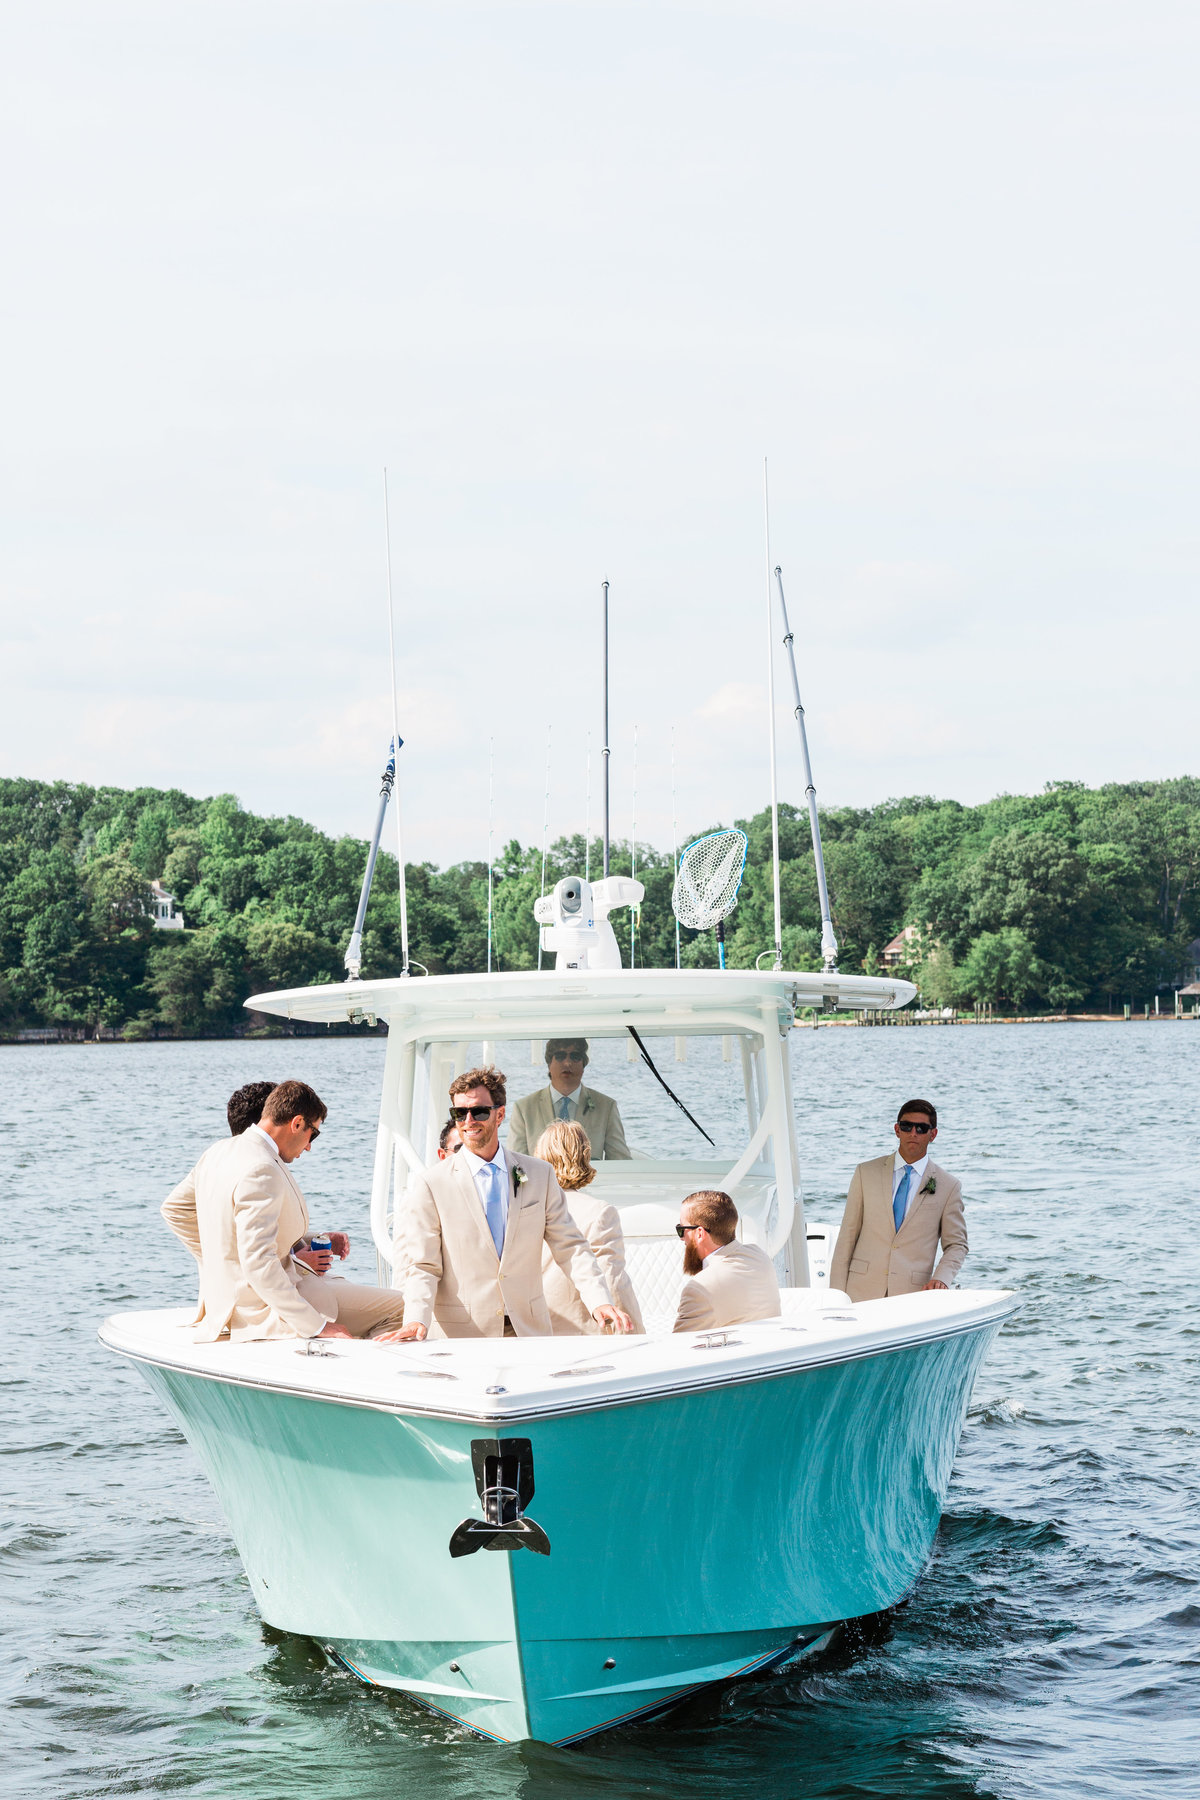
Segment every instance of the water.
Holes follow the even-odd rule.
[[[316,1222],[356,1231],[351,1271],[371,1279],[364,1200],[383,1053],[377,1040],[0,1049],[0,1153],[6,1220],[0,1576],[5,1603],[0,1782],[22,1800],[168,1794],[251,1800],[450,1800],[456,1796],[533,1800],[798,1800],[802,1797],[1167,1796],[1200,1793],[1200,1596],[1197,1421],[1200,1026],[1161,1024],[796,1032],[794,1054],[812,1217],[836,1219],[853,1162],[882,1148],[898,1101],[927,1093],[943,1112],[937,1157],[965,1178],[973,1282],[1020,1287],[1028,1305],[1001,1336],[979,1380],[933,1562],[909,1604],[868,1633],[854,1633],[801,1671],[697,1697],[672,1715],[564,1750],[486,1745],[399,1698],[365,1690],[306,1643],[262,1627],[212,1493],[187,1448],[131,1367],[98,1347],[93,1328],[110,1310],[192,1300],[192,1275],[155,1213],[163,1194],[218,1128],[224,1095],[243,1080],[292,1074],[311,1080],[332,1106],[328,1130],[300,1167]],[[605,1086],[632,1094],[649,1076],[606,1057]]]

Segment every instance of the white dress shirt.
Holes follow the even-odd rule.
[[[256,1133],[269,1147],[276,1160],[282,1161],[276,1141],[255,1122],[248,1129]]]
[[[474,1180],[481,1206],[486,1214],[487,1201],[491,1192],[491,1178],[486,1172],[493,1166],[500,1170],[501,1206],[505,1236],[507,1232],[511,1186],[503,1147],[499,1145],[493,1158],[485,1160],[478,1157],[464,1143],[457,1154],[464,1157]]]
[[[898,1149],[895,1155],[894,1161],[892,1191],[893,1203],[905,1168],[911,1168],[913,1175],[907,1197],[903,1224],[909,1215],[925,1180],[929,1157],[929,1150],[917,1161],[911,1164],[906,1164]]]
[[[566,1117],[566,1122],[578,1122],[578,1113],[581,1088],[576,1088],[573,1093],[565,1096],[551,1085],[550,1088],[553,1118],[557,1121],[560,1117],[560,1107],[563,1100],[567,1100]]]

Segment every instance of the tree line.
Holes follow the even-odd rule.
[[[328,836],[297,817],[258,817],[229,794],[198,800],[181,792],[0,779],[0,1035],[32,1027],[74,1026],[128,1036],[222,1034],[246,1022],[241,1002],[255,991],[340,980],[365,862],[365,841]],[[822,811],[822,830],[841,970],[875,972],[886,944],[910,926],[904,967],[931,1005],[989,1002],[999,1011],[1106,1010],[1145,1000],[1177,981],[1200,929],[1200,780],[1182,779],[1102,786],[1053,781],[1037,796],[1002,796],[976,807],[918,797]],[[487,966],[488,869],[469,860],[440,870],[429,862],[406,865],[411,956],[431,973],[473,973]],[[532,904],[541,891],[542,850],[512,840],[493,867],[492,967],[519,971],[538,963]],[[780,810],[784,961],[787,968],[820,968],[820,919],[806,811],[786,804]],[[647,892],[638,916],[613,919],[626,959],[650,968],[672,965],[677,951],[671,854],[638,843],[635,864]],[[747,967],[772,946],[771,827],[766,810],[742,822],[750,847],[738,906],[727,926],[727,959]],[[401,950],[397,863],[381,853],[364,936],[364,975],[399,974]],[[558,839],[546,857],[546,885],[584,868],[589,846],[577,835]],[[187,916],[183,931],[156,930],[150,911],[150,881],[161,880]],[[715,966],[713,934],[681,931],[678,955],[686,967]],[[631,845],[613,846],[613,872],[630,870]]]

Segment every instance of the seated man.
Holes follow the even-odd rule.
[[[548,1164],[502,1149],[498,1138],[506,1100],[504,1076],[494,1068],[482,1068],[459,1075],[450,1086],[451,1112],[464,1141],[456,1155],[413,1176],[403,1201],[406,1324],[397,1337],[423,1339],[434,1324],[447,1337],[549,1336],[553,1330],[540,1275],[544,1243],[580,1294],[595,1321],[629,1332],[631,1319],[612,1305],[599,1265],[570,1214],[564,1196]]]
[[[893,1129],[899,1145],[895,1151],[856,1166],[830,1267],[830,1286],[844,1290],[853,1302],[929,1289],[945,1289],[956,1276],[969,1250],[959,1181],[930,1159],[929,1149],[937,1135],[937,1112],[931,1102],[919,1099],[904,1103]],[[942,1253],[935,1269],[940,1239]]]
[[[303,1194],[289,1167],[315,1141],[327,1112],[324,1104],[307,1084],[287,1080],[268,1093],[259,1122],[211,1147],[163,1204],[163,1215],[200,1264],[200,1305],[195,1336],[202,1343],[226,1336],[236,1340],[294,1336],[366,1337],[401,1325],[403,1315],[402,1298],[390,1290],[326,1280],[302,1263],[300,1248],[312,1236]]]
[[[451,1117],[442,1127],[439,1136],[437,1155],[439,1161],[446,1161],[461,1148],[462,1141],[458,1126]]]
[[[677,1332],[716,1329],[780,1315],[780,1294],[773,1264],[765,1252],[753,1245],[736,1242],[737,1208],[729,1195],[719,1190],[699,1190],[683,1200],[677,1234],[684,1240],[684,1280],[673,1330]]]
[[[588,1135],[592,1162],[631,1158],[616,1101],[582,1084],[583,1072],[589,1061],[587,1040],[580,1038],[559,1038],[546,1041],[545,1052],[549,1084],[514,1103],[508,1134],[508,1149],[521,1154],[529,1154],[545,1129],[556,1119],[580,1124]]]

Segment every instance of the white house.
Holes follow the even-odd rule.
[[[181,930],[185,928],[184,914],[176,909],[175,897],[163,887],[159,880],[150,881],[151,902],[149,908],[155,929],[172,930]]]

